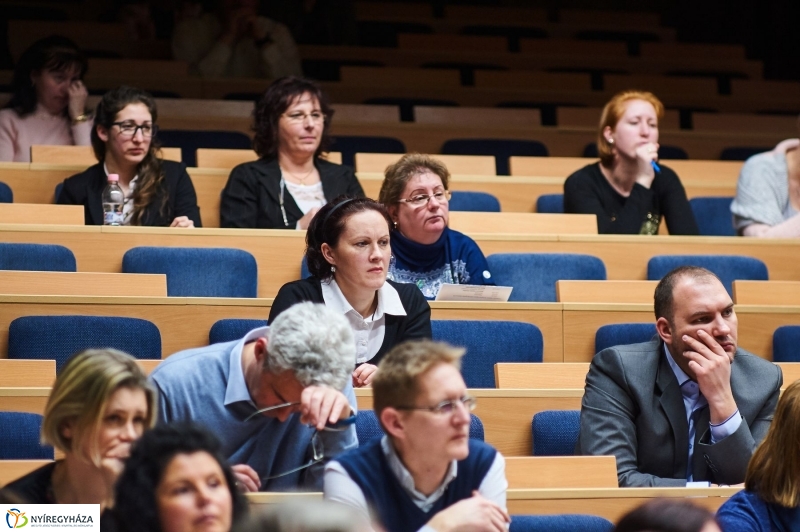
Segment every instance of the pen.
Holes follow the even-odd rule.
[[[660,173],[661,171],[660,167],[655,161],[651,161],[651,165],[655,171]]]

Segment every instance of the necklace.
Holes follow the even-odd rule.
[[[316,168],[312,166],[312,168],[305,176],[301,177],[289,171],[282,167],[281,168],[282,172],[283,172],[289,175],[300,182],[301,185],[305,185],[305,181],[309,178]]]

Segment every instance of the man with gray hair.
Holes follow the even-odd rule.
[[[350,377],[355,358],[355,344],[349,324],[345,318],[320,304],[300,303],[281,314],[270,326],[252,330],[240,340],[187,350],[173,355],[162,362],[150,376],[160,395],[158,418],[160,423],[190,420],[203,424],[215,433],[223,443],[223,452],[233,466],[240,488],[246,491],[283,491],[301,488],[321,490],[324,460],[358,445],[353,423],[356,404]]]

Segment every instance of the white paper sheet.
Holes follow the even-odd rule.
[[[512,287],[482,285],[452,284],[443,284],[436,297],[435,301],[470,301],[493,302],[507,302],[512,291]]]

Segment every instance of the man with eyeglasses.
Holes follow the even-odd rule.
[[[284,491],[298,489],[321,490],[324,460],[357,445],[354,423],[355,401],[350,375],[355,358],[355,344],[350,327],[345,318],[320,304],[300,303],[285,311],[269,326],[252,330],[240,340],[187,350],[167,357],[150,376],[159,393],[159,423],[190,420],[205,425],[219,437],[223,445],[222,451],[231,463],[240,488],[245,491]]]
[[[475,407],[475,398],[468,395],[466,386],[460,373],[460,360],[465,350],[427,340],[406,342],[395,347],[382,360],[373,383],[374,410],[386,434],[337,457],[326,466],[324,488],[325,498],[355,507],[368,515],[371,508],[387,532],[435,531],[440,532],[465,530],[501,532],[506,530],[510,519],[506,510],[506,492],[505,463],[501,454],[485,443],[469,439],[470,411]]]

